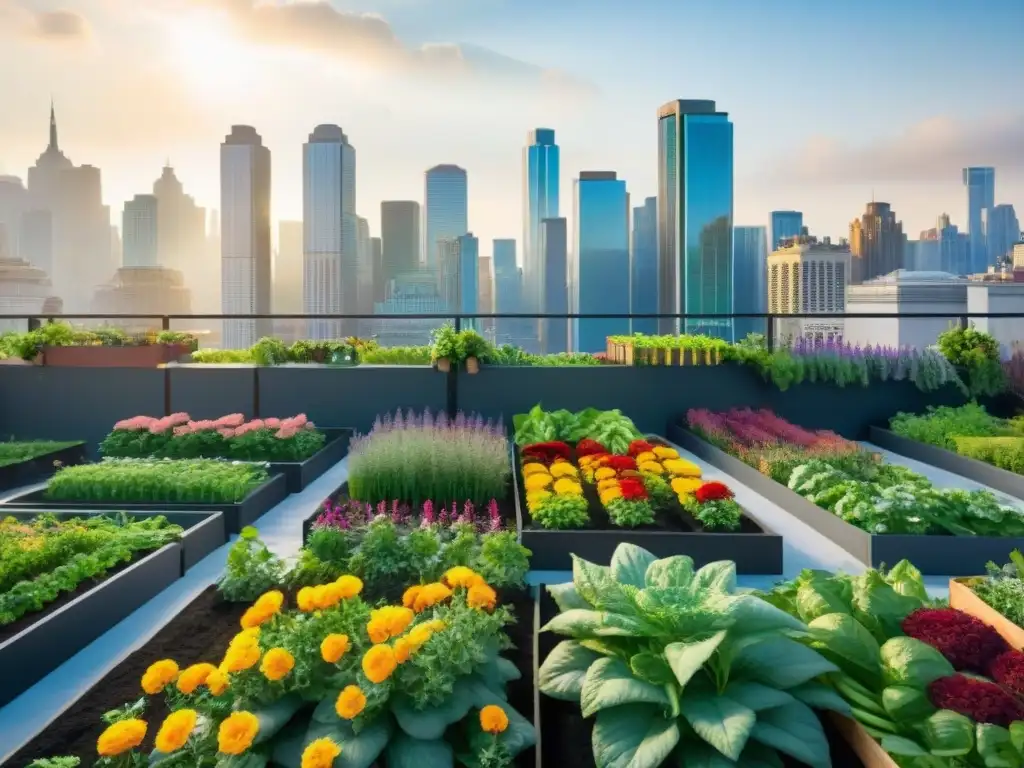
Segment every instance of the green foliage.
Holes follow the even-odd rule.
[[[198,503],[213,504],[236,503],[268,480],[269,476],[264,466],[205,459],[176,461],[166,460],[111,459],[100,463],[69,467],[59,470],[47,486],[45,496],[52,500],[108,503],[115,502]]]
[[[4,346],[9,353],[28,361],[34,360],[44,347],[61,346],[134,346],[153,344],[196,344],[196,338],[190,334],[166,331],[158,333],[135,334],[130,335],[117,328],[103,327],[91,330],[76,328],[65,322],[49,322],[34,330],[23,333],[8,335],[4,341]]]
[[[957,447],[956,438],[961,436],[978,437],[988,437],[1013,434],[1005,421],[989,414],[984,407],[974,401],[958,407],[949,407],[929,408],[927,413],[919,415],[900,412],[890,420],[890,428],[896,435],[955,451]]]
[[[610,519],[616,526],[626,528],[633,528],[654,523],[654,509],[647,499],[630,500],[621,497],[611,501],[605,506]]]
[[[740,528],[742,516],[742,509],[737,502],[731,499],[719,499],[693,505],[687,508],[701,524],[704,529],[714,531],[734,531]]]
[[[191,358],[193,363],[202,364],[250,364],[256,362],[250,349],[199,349],[191,352]]]
[[[526,576],[530,568],[530,551],[520,543],[515,531],[496,531],[481,534],[479,552],[472,557],[469,564],[487,583],[496,587],[518,587],[525,584]]]
[[[218,591],[230,602],[250,602],[255,600],[262,594],[283,584],[286,570],[284,561],[275,555],[258,537],[258,531],[250,525],[242,529],[240,536],[230,549],[224,571],[217,583]]]
[[[575,413],[565,410],[546,412],[538,403],[526,414],[514,415],[515,443],[519,446],[552,441],[577,442],[586,438],[597,441],[613,453],[626,455],[630,442],[643,436],[630,419],[617,410],[601,411],[591,408]]]
[[[829,766],[829,746],[813,707],[849,713],[849,705],[815,679],[835,671],[837,666],[796,639],[809,635],[805,623],[753,595],[736,593],[735,564],[717,561],[695,572],[691,558],[680,556],[659,560],[643,549],[624,543],[615,550],[610,566],[600,566],[573,557],[573,583],[549,589],[562,611],[542,629],[571,638],[558,644],[540,666],[538,684],[541,692],[554,698],[579,703],[584,717],[596,716],[593,734],[593,757],[597,768],[655,768],[662,765],[687,765],[698,759],[704,764],[779,764],[779,751],[809,766]]]
[[[289,351],[287,345],[280,339],[273,337],[262,337],[255,343],[251,349],[253,360],[256,364],[263,365],[278,365],[289,362]]]
[[[966,457],[987,463],[999,468],[1020,474],[1024,474],[1024,436],[1006,436],[1002,437],[958,437],[955,441],[957,453]]]
[[[545,500],[544,504],[537,507],[531,512],[532,521],[546,529],[559,530],[584,528],[589,522],[589,503],[584,497],[576,495],[555,495]]]
[[[0,442],[0,466],[5,466],[33,460],[42,456],[82,444],[82,441],[48,441],[44,440],[32,441],[13,441]]]
[[[977,330],[972,323],[966,327],[951,328],[938,336],[938,347],[941,352],[952,365],[964,373],[971,396],[991,396],[1006,390],[1007,382],[1001,363],[999,343],[992,335]]]
[[[491,352],[489,361],[491,365],[506,366],[574,367],[579,366],[596,366],[604,364],[599,358],[589,353],[569,352],[540,355],[533,354],[512,345],[506,344],[495,349]]]
[[[451,364],[456,365],[462,364],[470,357],[475,358],[482,362],[489,362],[494,352],[493,345],[473,328],[465,329],[457,332],[452,324],[447,323],[432,332],[431,357],[431,363],[443,359],[448,360]]]
[[[987,567],[987,577],[969,579],[967,584],[976,595],[993,609],[1018,626],[1024,626],[1024,557],[1017,549],[1010,554],[1011,562],[1002,567],[990,562]]]
[[[418,346],[381,347],[364,351],[360,355],[361,362],[366,364],[385,365],[430,365],[432,361],[432,349],[429,345]]]

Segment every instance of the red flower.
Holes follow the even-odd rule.
[[[585,438],[576,444],[576,453],[578,457],[593,455],[607,454],[608,450],[598,442],[588,438]]]
[[[622,493],[622,497],[627,500],[647,499],[648,495],[642,481],[639,479],[631,477],[626,477],[619,480],[619,486]]]
[[[538,458],[546,463],[550,463],[558,458],[569,460],[571,456],[571,451],[567,443],[556,441],[539,443],[524,446],[522,450],[523,457]]]
[[[1024,653],[1018,650],[1012,649],[995,658],[989,666],[988,675],[1002,686],[1019,695],[1024,695]]]
[[[1008,649],[1008,645],[996,631],[978,619],[955,609],[934,609],[922,608],[908,615],[902,622],[902,629],[909,636],[931,645],[942,653],[957,670],[985,674],[994,660]]]
[[[628,456],[614,455],[609,455],[603,460],[602,465],[613,469],[617,471],[637,470],[637,463],[635,459]]]
[[[641,453],[653,451],[653,445],[644,440],[633,440],[629,445],[627,451],[628,455],[634,457]]]
[[[711,481],[699,486],[695,492],[695,497],[698,502],[703,504],[709,501],[726,500],[734,498],[734,493],[723,483],[715,481]]]
[[[987,723],[1007,727],[1013,722],[1024,719],[1024,705],[1013,696],[994,683],[958,674],[938,679],[929,685],[928,693],[933,704],[940,709],[948,709],[964,715],[979,723]]]

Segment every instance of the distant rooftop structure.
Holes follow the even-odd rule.
[[[916,271],[904,269],[899,269],[887,274],[865,281],[863,285],[885,285],[933,283],[963,282],[963,278],[947,272],[937,271]]]
[[[806,250],[810,248],[818,250],[826,250],[848,252],[850,249],[847,239],[840,239],[839,242],[834,244],[829,236],[821,238],[809,234],[806,227],[804,226],[802,234],[781,239],[778,250],[781,251],[788,249],[801,249]]]

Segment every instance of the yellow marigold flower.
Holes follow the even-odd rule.
[[[410,641],[407,637],[401,637],[396,640],[393,645],[396,661],[399,665],[404,664],[410,657],[413,651],[412,645]]]
[[[688,495],[692,493],[703,484],[701,480],[695,478],[683,477],[676,477],[671,480],[670,485],[672,489],[678,495]]]
[[[370,648],[364,655],[362,661],[362,669],[367,679],[376,684],[386,681],[394,671],[397,666],[397,661],[393,649],[386,645],[378,644]]]
[[[385,624],[381,619],[368,621],[366,628],[368,637],[373,644],[379,644],[385,642],[391,637]]]
[[[296,597],[298,607],[300,611],[309,613],[316,610],[316,591],[314,587],[307,586],[300,589]]]
[[[187,695],[191,695],[197,688],[205,683],[207,679],[216,669],[215,665],[208,663],[199,663],[190,666],[183,670],[177,680],[177,687],[180,692]]]
[[[335,607],[342,599],[342,589],[340,585],[336,583],[330,583],[316,588],[314,594],[317,608],[323,610],[329,609]]]
[[[536,508],[546,500],[552,496],[551,492],[547,490],[539,490],[527,493],[526,498],[527,508],[531,510]]]
[[[670,459],[663,462],[663,466],[673,475],[680,477],[687,477],[698,478],[702,476],[702,472],[699,466],[689,461],[682,459]]]
[[[338,662],[347,652],[350,646],[349,636],[343,634],[333,633],[326,636],[321,643],[320,648],[321,656],[326,663],[334,664]]]
[[[601,480],[597,484],[597,488],[599,492],[611,488],[618,488],[618,477],[612,477]]]
[[[576,468],[571,463],[564,461],[556,461],[551,466],[549,472],[553,477],[576,477],[578,473]]]
[[[679,459],[679,454],[677,450],[664,446],[655,446],[653,451],[656,456],[661,459]]]
[[[614,469],[607,467],[601,467],[594,472],[594,478],[599,481],[616,477],[616,473]]]
[[[207,678],[205,682],[207,688],[213,696],[218,697],[226,691],[229,685],[229,676],[226,671],[219,669],[215,669]]]
[[[522,471],[524,477],[528,477],[534,474],[540,474],[538,473],[548,474],[548,470],[544,464],[537,462],[523,464]]]
[[[362,580],[355,576],[351,575],[344,575],[335,581],[341,591],[341,599],[349,599],[360,594],[364,586]]]
[[[259,722],[257,717],[248,711],[236,711],[231,714],[220,724],[218,732],[218,748],[221,753],[229,755],[241,755],[251,746],[259,730]]]
[[[638,463],[638,468],[640,472],[642,472],[657,475],[662,475],[665,471],[664,467],[659,463],[655,461],[646,461],[648,462]]]
[[[638,464],[649,461],[655,461],[657,458],[656,454],[652,451],[645,451],[638,454],[635,458]]]
[[[240,672],[251,668],[259,662],[261,654],[258,646],[254,645],[242,644],[244,645],[229,646],[222,663],[222,668],[228,672]]]
[[[171,660],[165,659],[156,662],[148,667],[142,678],[141,685],[143,690],[146,694],[153,695],[160,693],[166,686],[172,683],[177,679],[179,672],[179,665]]]
[[[402,633],[413,621],[415,614],[412,609],[402,606],[386,606],[371,611],[368,632],[372,635],[381,632],[386,635],[385,640],[389,637],[394,637]],[[384,640],[372,640],[376,643]]]
[[[494,705],[486,705],[480,712],[480,721],[481,727],[484,732],[497,735],[503,732],[508,728],[509,722],[507,715],[501,707]]]
[[[187,742],[197,723],[198,713],[192,709],[181,709],[169,714],[161,726],[155,738],[155,747],[160,753],[169,754],[182,748]]]
[[[427,624],[422,624],[413,628],[407,636],[413,652],[418,651],[433,635],[433,629]]]
[[[535,473],[528,476],[524,479],[524,484],[527,491],[534,491],[543,489],[549,486],[552,482],[553,478],[546,473]]]
[[[414,605],[415,612],[419,613],[443,601],[448,599],[452,596],[452,592],[446,585],[435,582],[424,586],[417,596]]]
[[[100,757],[113,757],[129,751],[140,745],[144,739],[147,731],[147,725],[145,721],[138,719],[129,719],[114,723],[107,727],[100,736],[97,742],[97,752]]]
[[[561,495],[572,495],[579,496],[583,494],[582,486],[578,482],[566,478],[562,478],[555,482],[554,487],[555,493]]]
[[[615,487],[611,487],[599,493],[599,498],[602,504],[606,506],[611,502],[622,497],[622,490],[616,485]]]
[[[468,567],[462,566],[457,566],[450,569],[444,574],[443,581],[451,588],[468,588],[477,583],[482,582],[482,577]]]
[[[341,748],[329,738],[314,739],[304,750],[301,757],[301,768],[332,768],[335,759],[341,754]]]
[[[277,647],[269,650],[264,656],[261,663],[260,669],[262,673],[268,680],[275,681],[279,681],[289,674],[295,665],[295,660],[292,654],[283,648]]]
[[[443,630],[447,627],[444,621],[439,619],[435,619],[426,623],[424,626],[428,627],[432,632],[438,632]]]
[[[693,499],[693,495],[689,493],[680,493],[676,495],[680,505],[686,507]]]
[[[335,708],[336,712],[340,718],[347,720],[352,720],[362,713],[366,705],[367,700],[365,695],[361,689],[355,685],[350,685],[341,691],[336,701]]]
[[[278,590],[272,590],[265,593],[258,598],[254,604],[262,610],[271,613],[276,613],[281,610],[284,600],[284,596],[282,592]]]
[[[409,586],[404,592],[402,598],[403,606],[409,608],[413,608],[417,598],[423,587],[420,585]]]
[[[471,607],[490,611],[494,609],[497,601],[497,596],[495,590],[486,584],[481,583],[472,587],[469,591],[467,598],[467,604]]]

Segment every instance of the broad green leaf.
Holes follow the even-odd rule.
[[[741,755],[738,765],[742,768],[783,768],[784,764],[782,759],[776,750],[770,747],[753,740],[749,740],[746,747]]]
[[[581,609],[572,609],[557,615],[543,627],[540,631],[548,631],[565,636],[577,638],[592,636],[629,636],[635,633],[635,629],[628,629],[615,626],[609,623],[612,615],[601,611]]]
[[[948,710],[940,710],[929,717],[925,722],[924,735],[925,741],[932,755],[939,757],[959,757],[967,754],[973,749],[975,732],[974,723],[964,715]]]
[[[645,549],[630,543],[622,543],[617,546],[613,554],[610,565],[612,577],[620,584],[627,584],[640,588],[645,587],[645,575],[648,567],[658,559]]]
[[[1021,762],[1020,756],[1012,743],[1009,731],[1005,728],[992,724],[978,723],[976,727],[976,740],[977,750],[984,761],[987,768],[1017,768]]]
[[[235,755],[231,756],[219,755],[216,764],[216,768],[265,768],[268,764],[270,758],[258,751],[250,751],[240,755]]]
[[[655,685],[663,685],[674,681],[674,676],[671,668],[663,656],[650,652],[642,652],[632,656],[630,660],[630,668],[635,675]]]
[[[708,564],[699,569],[694,575],[689,587],[692,594],[705,594],[709,595],[720,592],[731,593],[736,590],[736,567],[734,561],[717,561]]]
[[[562,641],[552,650],[539,668],[538,677],[538,687],[541,692],[555,699],[579,702],[584,680],[590,666],[599,659],[600,655],[581,646],[576,641]]]
[[[321,738],[329,738],[341,748],[341,755],[334,760],[333,768],[370,768],[377,760],[384,750],[392,734],[391,720],[386,714],[366,723],[356,734],[350,722],[339,719],[333,724],[312,722],[301,745],[303,749],[314,740]],[[275,743],[274,761],[280,762]],[[297,761],[301,764],[301,751]]]
[[[743,635],[773,630],[785,630],[799,632],[806,632],[806,626],[803,622],[756,596],[752,595],[737,595],[730,601],[726,613],[734,622],[732,630]],[[716,601],[712,600],[709,604],[714,605]]]
[[[506,683],[521,679],[523,674],[518,668],[515,663],[499,655],[496,662],[498,675],[502,682]]]
[[[332,690],[324,698],[319,701],[312,714],[312,719],[317,722],[329,724],[334,724],[339,718],[336,711],[336,702],[340,691],[336,690]]]
[[[931,702],[926,693],[920,689],[907,686],[888,686],[882,692],[882,704],[884,709],[892,718],[894,722],[917,722],[929,716],[935,712],[936,708]]]
[[[774,748],[814,768],[827,768],[831,765],[829,745],[817,716],[804,704],[795,701],[789,704],[758,713],[757,722],[752,729],[751,738],[761,743]]]
[[[886,576],[886,580],[894,589],[899,594],[919,599],[923,602],[929,600],[928,595],[921,572],[907,560],[904,559],[895,565]]]
[[[811,622],[820,617],[831,613],[850,614],[852,610],[849,600],[840,584],[832,580],[812,580],[799,585],[796,596],[796,605],[800,618],[807,622]]]
[[[685,687],[692,677],[712,656],[727,636],[727,632],[722,630],[701,641],[672,643],[666,646],[664,653],[666,658],[679,685]]]
[[[786,691],[789,695],[813,709],[821,711],[833,711],[848,716],[852,716],[850,704],[831,687],[822,683],[809,681]]]
[[[560,611],[567,611],[573,609],[588,609],[593,608],[577,593],[574,583],[570,582],[564,584],[547,586],[547,589]]]
[[[301,768],[301,758],[308,734],[314,731],[314,727],[327,727],[317,721],[300,717],[295,717],[278,733],[272,741],[270,759],[275,767],[284,768]],[[335,723],[338,718],[335,714]]]
[[[742,647],[734,657],[730,674],[735,677],[742,674],[742,679],[748,679],[783,689],[792,688],[825,673],[836,671],[836,667],[812,649],[784,636],[771,636],[766,639]]]
[[[403,732],[415,739],[430,741],[441,738],[448,726],[464,718],[473,706],[473,684],[485,687],[481,681],[463,678],[456,682],[451,695],[440,705],[419,710],[414,707],[410,698],[403,695],[394,696],[390,702],[390,708]]]
[[[910,739],[896,735],[885,734],[880,742],[883,749],[890,754],[911,757],[920,757],[929,754],[918,743]]]
[[[1016,721],[1010,724],[1009,731],[1011,740],[1015,748],[1018,752],[1024,753],[1024,721]]]
[[[729,683],[723,693],[727,697],[756,712],[776,707],[792,702],[793,698],[789,693],[760,683],[745,681],[737,681]]]
[[[915,597],[900,594],[887,583],[877,570],[871,569],[853,579],[852,605],[854,609],[854,617],[859,621],[881,642],[900,635],[902,631],[900,625],[907,615],[922,606],[922,601]]]
[[[830,660],[853,677],[875,681],[879,680],[881,669],[879,659],[880,646],[871,633],[850,615],[843,613],[831,613],[814,618],[808,625],[813,641],[812,647],[824,652]]]
[[[689,693],[685,689],[680,701],[680,711],[697,735],[729,759],[737,760],[745,746],[758,717],[754,710],[742,705],[728,697],[716,695],[712,692],[702,690],[696,693]]]
[[[953,675],[955,671],[951,664],[938,650],[919,640],[904,636],[891,638],[881,646],[880,653],[882,664],[883,679],[886,685],[903,685],[923,690],[938,678]]]
[[[275,735],[288,723],[298,710],[304,706],[304,702],[299,696],[293,694],[285,696],[270,704],[251,711],[259,719],[259,729],[253,743],[258,744],[265,743]]]
[[[678,555],[661,559],[650,564],[645,574],[645,586],[650,587],[664,589],[676,587],[685,588],[691,583],[694,573],[694,563],[691,557],[683,555]]]
[[[462,684],[473,709],[481,709],[489,705],[496,705],[502,707],[509,721],[508,727],[501,735],[502,744],[513,756],[532,746],[536,743],[536,732],[533,724],[525,719],[520,713],[510,706],[506,700],[487,687],[480,679],[470,676],[459,681],[457,685]]]
[[[592,737],[592,746],[595,768],[658,768],[668,757],[681,737],[675,719],[666,719],[656,705],[633,704],[599,712],[595,721]]]
[[[385,757],[388,768],[453,768],[455,764],[453,752],[451,746],[443,740],[419,740],[402,733],[398,733],[388,742]]]
[[[708,744],[688,742],[685,747],[677,751],[677,760],[676,765],[680,768],[735,768],[737,763],[724,756]]]
[[[581,708],[583,717],[587,718],[602,710],[626,704],[645,703],[669,706],[670,702],[665,689],[637,678],[623,662],[617,659],[603,658],[593,663],[587,672],[581,691]]]
[[[628,615],[636,615],[636,608],[621,584],[616,581],[610,567],[596,565],[572,554],[573,566],[573,582],[579,595],[594,608],[604,611]]]

